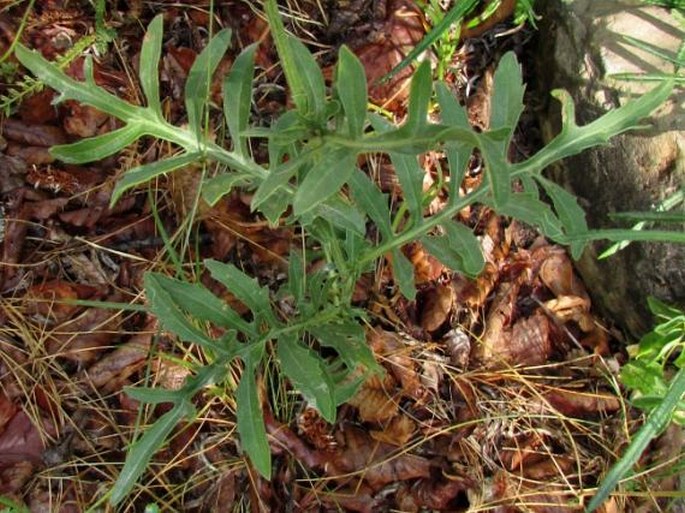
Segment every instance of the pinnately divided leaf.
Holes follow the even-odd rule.
[[[404,297],[410,300],[414,300],[416,296],[416,290],[414,272],[414,268],[409,260],[400,249],[397,248],[392,251],[392,269],[394,278],[398,286],[400,291]]]
[[[445,265],[454,270],[465,274],[470,277],[476,277],[483,269],[485,262],[479,241],[469,228],[458,222],[449,222],[442,225],[446,235],[436,236],[427,236],[421,239],[427,250]]]

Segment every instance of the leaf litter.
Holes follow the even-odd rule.
[[[156,454],[141,486],[133,491],[122,510],[138,511],[152,502],[169,511],[477,511],[581,511],[583,500],[627,440],[635,420],[631,412],[622,424],[615,412],[630,411],[615,380],[623,355],[612,352],[613,336],[593,312],[591,301],[564,250],[548,243],[524,225],[498,217],[486,207],[463,210],[459,218],[479,237],[487,264],[476,280],[451,271],[427,253],[418,241],[402,249],[413,267],[418,296],[413,302],[395,293],[391,276],[383,266],[357,283],[356,303],[371,315],[366,339],[386,375],[370,377],[330,424],[300,399],[280,397],[267,372],[259,376],[262,404],[275,469],[273,482],[266,482],[247,465],[236,440],[236,400],[209,388],[196,396],[197,420],[177,427],[169,445]],[[273,227],[250,212],[250,196],[234,193],[215,205],[197,204],[198,169],[190,168],[124,197],[115,208],[108,208],[115,178],[134,164],[152,161],[171,150],[153,145],[134,148],[89,166],[61,165],[46,151],[50,146],[114,130],[116,123],[95,109],[72,102],[55,107],[49,89],[24,98],[2,124],[2,236],[0,364],[0,493],[34,511],[85,511],[116,478],[138,423],[149,423],[169,410],[165,403],[139,413],[139,403],[125,394],[126,387],[149,380],[174,390],[188,372],[186,363],[202,357],[193,348],[180,350],[149,314],[116,310],[113,305],[139,302],[145,270],[172,270],[174,258],[210,257],[239,263],[268,285],[282,280],[291,248],[301,243],[300,235],[284,227]],[[361,59],[371,84],[370,98],[400,121],[405,112],[409,69],[387,82],[379,82],[425,34],[422,14],[413,1],[389,0],[377,2],[341,2],[329,18],[313,4],[283,6],[292,14],[292,30],[306,41],[349,45]],[[485,129],[496,48],[521,43],[492,35],[503,31],[514,2],[502,2],[492,26],[462,43],[448,77],[468,107],[471,123]],[[175,34],[164,43],[161,76],[170,121],[183,121],[182,93],[186,75],[205,41],[209,4],[200,2],[194,9],[178,4],[159,6]],[[219,20],[235,29],[240,46],[261,40],[256,59],[263,72],[252,115],[265,124],[288,102],[266,26],[247,4],[230,3],[216,7]],[[125,44],[96,60],[95,81],[129,100],[138,96],[130,67],[137,65],[141,34],[137,18],[156,14],[134,1],[127,11],[107,10]],[[94,30],[94,18],[51,0],[32,11],[22,40],[51,59],[63,52],[66,39],[75,40]],[[401,194],[390,159],[363,164],[391,194]],[[438,181],[441,155],[426,155],[424,193]],[[462,188],[474,190],[482,178],[479,155],[473,155]],[[644,508],[638,499],[613,498],[603,506],[606,513]],[[77,57],[67,68],[72,76],[83,79],[83,60]],[[676,435],[663,438],[659,449],[673,455]],[[444,207],[439,191],[429,206],[433,213]],[[19,17],[1,19],[16,34]],[[219,104],[220,76],[211,85]],[[194,211],[195,225],[185,224]]]

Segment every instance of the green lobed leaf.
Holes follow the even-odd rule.
[[[161,56],[161,51],[163,31],[163,14],[158,14],[149,25],[144,37],[141,48],[140,57],[139,75],[142,89],[145,95],[148,107],[153,114],[163,120],[163,115],[161,107],[159,85],[159,64]]]
[[[325,85],[322,73],[315,59],[303,44],[297,39],[287,34],[279,13],[276,0],[267,0],[264,5],[265,11],[272,35],[291,94],[293,102],[301,116],[305,119],[322,122],[325,111]]]
[[[248,127],[252,98],[252,91],[254,76],[254,66],[255,52],[259,43],[253,43],[240,53],[233,64],[223,83],[223,108],[230,135],[233,142],[235,152],[242,157],[248,156],[247,138],[242,134]]]
[[[313,164],[302,181],[297,188],[293,201],[293,208],[295,216],[300,216],[306,212],[312,210],[338,192],[356,170],[356,153],[352,150],[345,148],[334,149],[330,148],[318,161]]]
[[[290,253],[288,264],[288,278],[287,289],[292,296],[295,304],[299,305],[305,298],[306,282],[307,268],[300,251],[293,248]]]
[[[278,226],[283,215],[288,208],[290,204],[292,196],[286,190],[277,190],[270,198],[270,200],[260,205],[260,211],[272,226]]]
[[[381,192],[371,180],[360,170],[356,170],[348,182],[354,202],[374,221],[380,232],[385,240],[390,240],[393,236],[392,232],[390,212],[388,207],[387,196]]]
[[[211,206],[216,205],[220,199],[231,192],[235,187],[249,184],[251,181],[249,176],[245,174],[236,172],[224,172],[203,182],[202,187],[202,198]]]
[[[511,137],[524,107],[523,100],[525,88],[522,81],[521,68],[513,51],[508,51],[501,59],[493,76],[493,94],[491,100],[491,107],[489,128],[493,130],[501,128],[508,128]],[[508,140],[504,143],[506,151]]]
[[[112,193],[112,197],[110,202],[110,206],[114,205],[125,191],[140,184],[146,183],[150,180],[158,176],[192,164],[202,160],[202,155],[199,153],[182,153],[182,154],[169,158],[153,162],[127,171],[121,179],[117,183]]]
[[[363,66],[357,57],[346,45],[340,47],[336,73],[335,89],[342,105],[349,135],[353,138],[359,138],[363,133],[366,120],[366,116],[368,99],[366,75]]]
[[[414,268],[408,258],[404,255],[400,249],[396,248],[392,250],[392,270],[395,281],[399,287],[400,291],[404,297],[410,300],[414,300],[416,296],[416,292],[414,272]]]
[[[486,163],[486,176],[493,195],[493,206],[497,210],[509,202],[511,189],[511,178],[510,173],[511,165],[507,162],[505,145],[503,145],[500,139],[495,137],[491,137],[489,132],[478,135],[479,143],[479,147]]]
[[[326,202],[318,205],[314,211],[315,215],[324,219],[331,223],[332,225],[342,229],[350,231],[363,236],[366,232],[365,225],[365,217],[356,207],[347,200],[338,195],[330,197]]]
[[[513,194],[507,204],[499,207],[499,214],[507,215],[539,228],[544,235],[557,242],[564,244],[568,241],[566,236],[563,231],[561,223],[549,206],[540,200],[527,194]]]
[[[445,265],[456,271],[463,273],[471,277],[477,277],[484,268],[485,262],[479,241],[469,228],[458,222],[449,222],[442,225],[446,235],[440,236],[427,236],[420,239],[428,251]]]
[[[87,138],[71,144],[51,146],[50,151],[51,155],[65,163],[72,164],[81,164],[100,160],[116,153],[134,142],[145,134],[141,127],[135,124],[129,124],[123,127],[107,133],[93,137]]]
[[[513,172],[529,171],[535,173],[540,173],[549,165],[563,158],[580,153],[586,149],[606,143],[613,136],[641,126],[636,122],[647,116],[670,96],[674,86],[673,81],[667,81],[652,90],[616,109],[611,110],[596,120],[581,127],[576,124],[573,100],[567,92],[562,90],[557,90],[552,93],[562,103],[562,130],[553,140],[532,157],[525,161],[513,166]]]
[[[226,303],[213,294],[201,284],[193,284],[174,279],[159,273],[148,273],[154,276],[148,281],[153,287],[163,289],[178,307],[193,317],[199,320],[213,323],[219,326],[237,330],[248,334],[253,330],[246,321]]]
[[[209,89],[212,77],[221,59],[226,52],[230,44],[231,30],[226,28],[214,35],[207,45],[196,58],[189,72],[185,87],[185,102],[189,128],[198,141],[202,139],[203,127],[203,119],[205,108],[208,104]]]
[[[415,71],[411,81],[408,105],[407,120],[401,128],[401,132],[406,135],[418,135],[427,124],[429,103],[432,95],[432,79],[430,65],[429,61],[423,61]]]
[[[555,183],[539,175],[534,176],[553,202],[554,208],[563,227],[567,235],[572,236],[581,236],[588,233],[589,229],[586,222],[584,210],[577,204],[577,198]],[[573,258],[577,260],[581,257],[587,242],[583,240],[573,240],[570,244],[571,253]]]
[[[267,480],[271,480],[271,455],[266,433],[262,408],[255,380],[255,369],[261,359],[263,348],[256,347],[250,350],[244,357],[245,365],[236,393],[237,411],[236,410],[237,427],[242,447],[259,473]]]
[[[256,190],[251,202],[251,209],[254,210],[260,209],[272,196],[275,193],[286,186],[289,182],[298,172],[302,168],[309,164],[311,160],[317,158],[320,154],[322,147],[317,149],[309,150],[273,168]]]
[[[402,190],[404,200],[408,207],[412,220],[418,224],[423,217],[423,183],[426,172],[420,167],[416,156],[409,156],[396,153],[390,153],[390,157]]]
[[[15,50],[15,54],[21,64],[47,85],[60,93],[56,101],[59,102],[71,99],[94,107],[123,121],[128,122],[137,116],[141,108],[130,104],[114,95],[109,93],[102,88],[86,82],[79,82],[68,76],[54,64],[48,61],[38,52],[30,50],[19,43]]]
[[[666,387],[664,379],[664,372],[661,364],[654,361],[640,360],[628,362],[621,370],[621,380],[624,385],[645,395],[664,395],[666,391]]]
[[[335,349],[349,369],[354,370],[361,364],[368,369],[375,372],[382,372],[382,368],[376,361],[373,352],[370,348],[366,340],[364,329],[358,322],[338,322],[330,323],[308,329],[309,333],[314,337],[323,345]]]
[[[453,140],[445,143],[445,151],[448,159],[450,171],[449,184],[449,201],[453,202],[457,200],[459,196],[459,189],[468,168],[468,164],[474,145],[467,140]],[[436,83],[436,93],[441,112],[442,121],[445,125],[467,129],[471,129],[467,114],[465,110],[459,103],[443,82]]]
[[[277,345],[277,355],[283,372],[295,387],[313,407],[317,409],[324,419],[331,423],[335,421],[336,413],[336,405],[334,399],[334,388],[332,379],[321,357],[309,348],[300,343],[295,335],[289,334],[281,337]]]
[[[171,403],[175,404],[186,398],[183,390],[172,390],[160,388],[140,387],[124,387],[124,391],[128,396],[137,401],[150,404]]]
[[[178,403],[169,411],[164,414],[150,427],[145,431],[144,435],[128,448],[125,463],[112,489],[109,501],[111,505],[115,506],[129,494],[144,471],[153,456],[162,446],[174,428],[183,418],[195,416],[195,410],[192,404],[186,400]]]
[[[177,301],[162,284],[161,275],[154,273],[147,273],[144,277],[145,292],[150,305],[150,309],[158,318],[161,324],[165,329],[174,333],[183,340],[190,341],[216,352],[225,354],[227,350],[219,345],[191,323],[187,318]]]
[[[212,277],[224,285],[233,295],[250,309],[255,317],[261,317],[269,322],[273,328],[279,324],[272,310],[270,300],[268,288],[259,286],[257,280],[248,276],[232,264],[223,263],[212,259],[206,259],[204,262],[206,267],[210,272]]]

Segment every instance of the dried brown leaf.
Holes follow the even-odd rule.
[[[416,425],[412,419],[405,415],[398,415],[392,419],[386,427],[382,430],[370,430],[371,437],[377,441],[396,446],[404,446],[412,437],[416,430]]]
[[[616,396],[605,394],[586,392],[578,392],[566,389],[556,388],[544,394],[545,399],[558,411],[563,414],[572,417],[581,417],[595,415],[602,413],[610,413],[616,411],[620,408],[620,401]]]
[[[428,332],[432,332],[438,330],[449,318],[454,302],[455,297],[453,287],[449,284],[444,285],[438,285],[427,290],[421,295],[424,299],[423,308],[421,315],[421,327]]]

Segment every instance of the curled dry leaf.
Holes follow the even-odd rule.
[[[430,477],[430,463],[426,458],[408,453],[397,453],[393,446],[373,440],[366,431],[351,425],[345,425],[339,434],[341,451],[327,467],[327,473],[331,476],[360,472],[365,482],[374,489],[379,489],[386,484],[411,479]]]
[[[560,388],[556,388],[544,394],[544,399],[550,403],[555,409],[564,415],[572,417],[579,417],[592,416],[603,413],[610,413],[616,411],[620,408],[620,401],[616,396],[603,393],[579,392]]]
[[[394,389],[394,381],[386,373],[386,378],[382,381],[378,376],[374,375],[366,381],[364,383],[356,394],[347,402],[358,409],[360,418],[364,421],[373,422],[382,422],[390,419],[397,415],[399,407],[396,399],[391,394]]]
[[[308,407],[297,417],[298,432],[302,434],[310,444],[319,450],[331,451],[334,450],[337,444],[335,438],[332,434],[330,425],[326,422],[314,408]]]
[[[48,320],[50,324],[61,323],[72,317],[78,311],[83,308],[79,306],[66,301],[81,299],[90,299],[98,295],[98,288],[88,285],[68,283],[58,279],[32,286],[28,289],[24,298],[27,304],[26,311],[26,316],[38,316],[44,320]]]
[[[97,388],[103,387],[105,392],[113,392],[119,390],[128,378],[145,363],[151,344],[152,335],[156,332],[157,321],[153,318],[149,318],[142,330],[135,334],[125,343],[93,364],[86,372],[86,378],[89,384]]]
[[[371,437],[377,441],[396,446],[404,446],[411,438],[416,430],[416,425],[412,419],[405,415],[398,415],[391,419],[388,425],[382,430],[370,430]]]
[[[42,454],[45,447],[42,434],[27,414],[23,411],[17,411],[5,426],[0,435],[0,465],[25,461],[36,463],[41,461]],[[52,427],[47,420],[44,419],[42,428],[45,433],[55,436],[56,431],[53,425]]]
[[[0,392],[0,431],[4,428],[9,421],[14,417],[18,410],[17,405],[12,401],[2,392]]]
[[[432,282],[440,277],[442,273],[446,270],[445,266],[425,250],[422,244],[418,242],[413,242],[403,247],[403,252],[414,266],[414,275],[415,283],[419,285]]]
[[[104,346],[111,345],[119,336],[119,332],[122,320],[121,314],[105,308],[90,308],[79,316],[58,326],[51,332],[47,342],[47,349],[49,354],[63,357],[78,363],[85,364],[94,361]],[[115,302],[119,300],[120,296],[113,296],[108,299]]]
[[[422,294],[423,298],[423,308],[421,314],[421,327],[428,332],[433,332],[439,329],[448,319],[454,303],[454,291],[450,283],[445,285],[438,285],[429,289]]]
[[[471,342],[467,333],[461,328],[455,328],[446,333],[442,340],[446,345],[450,358],[451,363],[456,366],[463,369],[467,367],[469,362],[471,350]]]
[[[577,277],[574,272],[572,263],[566,254],[561,248],[552,248],[548,253],[540,268],[539,275],[544,284],[553,292],[556,297],[565,296],[574,296],[583,299],[586,305],[586,309],[589,310],[590,304],[590,299],[582,283]]]
[[[69,134],[78,136],[82,138],[93,137],[101,132],[100,127],[109,119],[108,115],[91,106],[81,104],[75,101],[71,100],[65,103],[69,113],[63,120],[64,130]]]
[[[37,125],[27,124],[21,121],[12,118],[4,120],[2,127],[2,135],[9,141],[13,141],[25,146],[33,146],[47,148],[56,145],[67,143],[67,137],[63,130],[58,127],[47,125]]]
[[[428,510],[435,511],[453,510],[450,506],[459,494],[476,485],[471,478],[463,477],[459,477],[451,476],[449,480],[422,479],[410,486],[406,485],[401,486],[398,491],[397,498],[398,505],[403,512]]]
[[[375,354],[384,357],[389,364],[392,375],[401,383],[401,394],[418,399],[424,396],[425,390],[422,385],[421,378],[417,371],[415,359],[411,355],[412,348],[396,333],[382,330],[371,330],[369,343]],[[394,383],[386,378],[382,384],[379,378],[371,379],[372,386],[382,385],[383,389],[387,391],[394,390]]]

